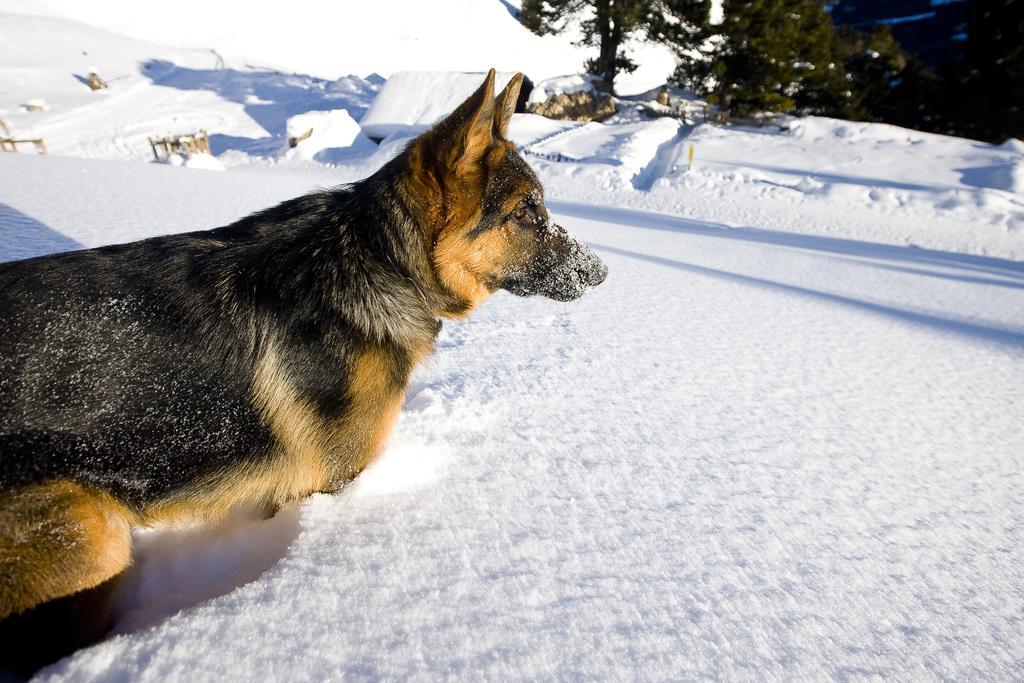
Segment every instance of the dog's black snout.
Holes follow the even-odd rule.
[[[541,247],[527,265],[504,280],[501,286],[514,294],[525,296],[538,294],[560,301],[571,301],[580,297],[589,289],[602,283],[608,275],[608,267],[586,244],[571,237],[561,226],[555,225],[544,235]]]
[[[603,283],[607,277],[609,270],[607,265],[599,258],[595,256],[596,266],[591,271],[591,276],[588,283],[591,287],[595,287]]]
[[[606,278],[608,274],[608,267],[592,249],[582,243],[578,243],[581,254],[579,261],[580,269],[580,273],[583,283],[588,287],[595,287],[603,282]]]

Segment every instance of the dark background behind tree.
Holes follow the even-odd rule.
[[[956,57],[936,65],[927,63],[915,54],[904,51],[895,41],[885,47],[890,64],[882,82],[888,82],[888,92],[877,80],[877,71],[872,74],[861,61],[852,63],[854,75],[875,86],[874,92],[866,98],[865,112],[858,118],[892,123],[921,130],[962,136],[998,143],[1012,137],[1024,139],[1024,0],[977,0],[965,4],[965,21],[951,53]]]
[[[933,68],[961,59],[963,55],[963,42],[971,4],[965,0],[949,0],[942,2],[926,0],[825,0],[836,26],[848,26],[869,34],[881,26],[887,26],[894,37],[907,52],[915,54],[926,66]]]
[[[940,119],[939,126],[970,137],[998,142],[1010,137],[1024,139],[1024,0],[982,0],[971,4],[963,61],[951,63],[941,70],[932,105],[937,111],[945,113],[947,105],[950,111],[947,118]]]

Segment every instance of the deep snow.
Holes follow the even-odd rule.
[[[44,670],[40,680],[289,679],[408,677],[522,678],[711,676],[746,679],[887,677],[1012,678],[1023,662],[1022,451],[1019,406],[1024,396],[1024,265],[999,259],[723,225],[638,211],[553,200],[556,217],[596,248],[612,269],[607,282],[571,305],[498,294],[467,323],[446,323],[435,355],[414,377],[403,414],[383,456],[342,495],[316,497],[268,522],[235,522],[215,531],[139,534],[140,561],[118,596],[121,634]],[[3,238],[5,256],[17,255],[208,226],[310,188],[307,178],[67,159],[0,156],[0,201],[21,225]],[[39,187],[61,186],[61,203]]]
[[[142,530],[136,537],[137,561],[116,596],[115,635],[41,672],[41,680],[274,680],[359,678],[614,679],[1019,678],[1024,668],[1024,485],[1020,404],[1024,395],[1024,149],[1018,141],[996,146],[883,126],[819,119],[789,122],[789,130],[681,126],[670,119],[648,120],[626,107],[607,124],[574,124],[516,115],[510,133],[546,184],[548,204],[560,222],[592,245],[612,269],[606,283],[570,305],[497,293],[468,323],[445,323],[435,355],[415,374],[400,421],[381,458],[340,495],[315,497],[264,522],[230,520],[216,530]],[[355,130],[383,83],[354,67],[332,74],[292,64],[290,74],[219,51],[167,48],[64,20],[0,16],[0,113],[18,132],[43,134],[53,156],[0,155],[0,260],[218,226],[288,197],[368,175],[408,141],[401,130],[374,148]],[[147,135],[189,132],[206,126],[223,172],[151,164]],[[112,87],[95,94],[74,77],[96,63]],[[329,124],[290,152],[285,138],[325,118]],[[285,23],[279,11],[255,3],[248,21]],[[37,13],[75,14],[67,5],[30,0]],[[18,105],[40,96],[50,105],[44,113],[22,112]],[[193,35],[178,45],[213,47]],[[107,23],[108,1],[90,20]],[[134,10],[116,15],[141,27]]]

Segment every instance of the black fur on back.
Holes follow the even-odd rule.
[[[284,345],[284,368],[298,392],[326,417],[343,414],[350,361],[366,345],[386,345],[399,355],[393,372],[407,375],[413,361],[402,351],[425,335],[432,339],[441,325],[435,319],[426,230],[394,190],[405,167],[401,156],[361,183],[295,198],[221,228],[0,264],[0,491],[48,479],[67,478],[105,490],[133,507],[163,499],[184,487],[237,466],[240,460],[269,458],[273,438],[251,402],[254,367],[267,344]]]

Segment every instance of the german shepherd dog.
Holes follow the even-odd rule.
[[[496,289],[569,301],[603,281],[608,271],[598,257],[549,219],[538,178],[505,137],[523,77],[519,73],[496,98],[492,69],[479,90],[372,176],[351,185],[290,200],[221,228],[0,264],[0,619],[103,583],[131,564],[131,527],[192,520],[212,521],[239,507],[268,511],[313,493],[338,491],[375,457],[400,409],[411,370],[431,352],[443,318],[462,319]]]

